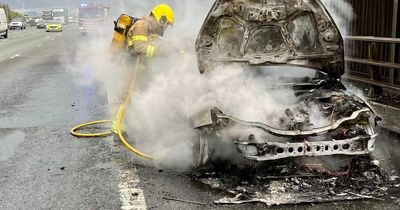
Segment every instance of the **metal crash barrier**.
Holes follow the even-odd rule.
[[[346,74],[342,78],[345,80],[359,82],[370,85],[374,87],[375,91],[383,88],[398,91],[400,91],[400,86],[399,81],[400,76],[399,74],[400,64],[395,62],[395,54],[396,44],[400,44],[400,38],[372,37],[374,36],[347,36],[345,38],[347,42],[351,42],[355,41],[360,42],[368,42],[368,58],[359,58],[346,56],[345,59],[348,64],[351,63],[363,64],[369,67],[367,73],[361,74],[353,69],[348,69]],[[377,43],[385,43],[391,45],[391,54],[390,58],[391,62],[382,61],[379,57],[379,53]],[[382,78],[382,68],[388,68],[389,74],[387,78]]]

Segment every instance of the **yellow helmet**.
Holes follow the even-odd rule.
[[[168,25],[173,25],[175,17],[174,12],[171,7],[165,4],[160,4],[156,6],[151,12],[156,19],[159,24],[163,26]]]

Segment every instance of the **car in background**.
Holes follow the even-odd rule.
[[[39,21],[36,26],[37,26],[37,29],[46,29],[46,24],[47,26],[48,21],[44,20],[39,20]]]
[[[30,27],[34,27],[36,24],[34,19],[29,19],[27,22],[27,23]]]
[[[51,21],[48,23],[47,23],[46,27],[46,31],[49,32],[62,32],[62,22],[58,21],[53,21],[55,20]]]
[[[7,21],[7,17],[5,12],[3,8],[0,8],[0,36],[5,37],[3,38],[8,38],[8,32]]]
[[[26,29],[26,22],[24,18],[13,18],[9,25],[9,29],[11,30],[15,30],[17,28],[22,29],[20,30]]]

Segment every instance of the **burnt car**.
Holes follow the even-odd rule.
[[[199,71],[204,74],[214,71],[221,66],[234,63],[239,65],[244,69],[261,77],[278,67],[278,72],[287,72],[294,68],[305,75],[284,76],[284,83],[279,82],[269,87],[278,88],[290,88],[297,97],[295,103],[280,113],[276,113],[279,118],[278,123],[273,125],[266,122],[246,121],[231,115],[216,107],[204,111],[194,118],[193,123],[200,137],[195,147],[195,165],[203,165],[211,159],[215,149],[210,146],[221,140],[221,133],[233,128],[238,128],[234,135],[229,136],[231,142],[243,159],[253,162],[284,161],[296,163],[310,170],[331,171],[318,161],[325,158],[335,158],[335,162],[346,162],[342,166],[333,167],[338,171],[348,170],[348,160],[355,157],[368,156],[375,149],[376,129],[378,118],[366,102],[348,91],[342,83],[341,77],[345,72],[343,39],[334,21],[320,0],[217,0],[206,18],[196,42]],[[321,116],[325,118],[325,124],[316,125],[310,118],[315,107]],[[246,106],[245,102],[237,106]]]

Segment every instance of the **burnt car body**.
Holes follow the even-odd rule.
[[[195,159],[197,165],[205,164],[210,158],[210,141],[218,141],[219,132],[234,127],[240,127],[243,131],[230,138],[240,154],[248,160],[260,162],[309,157],[317,157],[338,156],[344,159],[357,156],[370,154],[374,149],[377,135],[375,128],[378,119],[365,101],[347,91],[340,78],[345,73],[343,39],[334,21],[320,0],[217,0],[213,6],[204,23],[196,42],[196,49],[200,73],[206,73],[213,71],[221,65],[236,63],[251,71],[260,68],[268,72],[268,66],[282,66],[282,71],[287,66],[296,66],[302,68],[315,70],[315,78],[305,77],[285,85],[292,88],[297,96],[297,102],[294,107],[286,109],[282,114],[281,123],[279,127],[260,122],[245,121],[226,114],[217,107],[203,112],[194,118],[194,128],[198,131],[200,138]],[[318,108],[320,113],[327,118],[328,124],[321,126],[316,126],[310,123],[309,108],[315,104]]]

